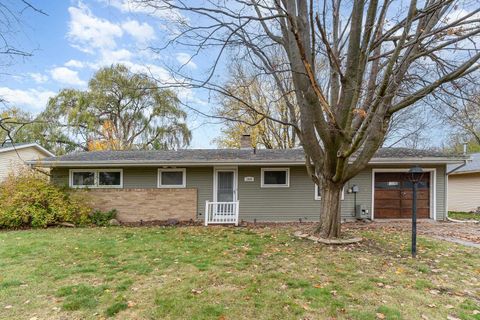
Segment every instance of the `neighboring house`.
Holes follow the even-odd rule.
[[[475,153],[470,155],[472,159],[465,166],[451,165],[448,166],[449,175],[448,176],[448,210],[453,211],[461,211],[466,212],[477,211],[480,206],[480,153]]]
[[[24,167],[26,161],[36,160],[40,160],[46,157],[54,157],[55,155],[41,146],[35,143],[20,143],[16,144],[10,144],[0,147],[0,181],[4,180],[8,175],[9,173],[14,172],[20,170]]]
[[[115,208],[119,211],[119,219],[125,222],[174,219],[182,220],[197,219],[203,220],[207,211],[209,221],[224,222],[235,221],[238,213],[240,221],[318,221],[320,213],[320,192],[306,172],[304,152],[300,149],[277,150],[229,149],[199,149],[172,151],[106,151],[77,153],[58,157],[47,158],[31,164],[51,168],[52,179],[56,184],[68,185],[73,188],[89,188],[89,195],[96,207],[104,210]],[[379,149],[366,168],[346,184],[342,197],[342,218],[366,217],[371,219],[384,218],[410,218],[412,205],[412,186],[407,172],[413,165],[421,165],[425,172],[418,193],[418,217],[442,220],[446,218],[446,165],[465,162],[465,157],[450,155],[438,152],[397,148]]]

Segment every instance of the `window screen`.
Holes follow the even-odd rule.
[[[72,185],[75,186],[93,186],[95,183],[95,172],[86,171],[84,172],[73,172],[72,181]]]
[[[286,170],[266,170],[262,173],[264,174],[263,184],[266,185],[280,185],[285,186],[283,185],[288,185],[288,174]]]
[[[161,170],[163,169],[159,170],[159,187],[170,187],[168,186],[177,187],[185,187],[185,171],[184,169],[176,170]]]
[[[121,184],[121,173],[119,172],[105,172],[99,171],[99,185],[104,186],[120,186]]]

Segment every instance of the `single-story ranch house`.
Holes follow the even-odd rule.
[[[469,155],[471,156],[471,161],[460,167],[453,165],[448,165],[448,171],[452,170],[448,177],[448,195],[449,211],[456,211],[471,212],[478,211],[480,207],[480,153],[474,153]]]
[[[127,222],[175,219],[182,220],[199,219],[204,221],[207,213],[207,222],[270,221],[319,221],[320,200],[319,190],[306,173],[303,149],[280,150],[226,149],[191,149],[174,151],[108,151],[84,152],[49,158],[30,162],[35,166],[51,168],[52,179],[55,183],[76,188],[88,188],[89,196],[97,208],[104,210],[115,208],[121,221]],[[385,148],[379,150],[369,163],[368,167],[346,184],[342,197],[342,215],[344,219],[359,217],[375,219],[380,218],[411,218],[412,198],[412,185],[406,172],[414,165],[420,165],[425,172],[419,186],[418,201],[418,213],[420,218],[442,220],[446,218],[447,198],[446,164],[462,164],[467,157],[436,152],[399,148]]]

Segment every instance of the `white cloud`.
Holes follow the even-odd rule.
[[[75,60],[73,59],[68,61],[63,65],[67,67],[78,68],[83,68],[85,66],[84,63],[78,60]]]
[[[102,64],[109,64],[120,63],[124,61],[129,61],[132,57],[132,52],[126,49],[122,49],[118,50],[103,50],[101,54],[102,56]]]
[[[85,52],[93,53],[93,48],[112,48],[116,46],[116,38],[123,36],[123,31],[120,26],[109,21],[95,16],[92,13],[88,7],[81,3],[80,3],[78,7],[69,7],[68,10],[70,14],[69,30],[67,35],[73,46]]]
[[[159,6],[158,8],[154,8],[136,0],[102,0],[107,4],[118,9],[119,10],[124,13],[140,13],[152,16],[157,18],[166,20],[171,21],[182,20],[186,20],[178,10],[167,8],[162,8]]]
[[[86,82],[80,79],[77,71],[75,71],[65,67],[58,67],[51,70],[51,75],[53,79],[63,84],[70,85],[79,86],[83,86],[87,83]]]
[[[43,83],[47,82],[49,78],[47,77],[49,76],[41,74],[39,73],[29,73],[30,76],[35,82],[40,84]]]
[[[123,62],[133,72],[139,73],[143,73],[148,75],[163,83],[170,83],[170,84],[174,82],[174,80],[169,72],[164,68],[154,64],[140,64],[129,62]]]
[[[191,57],[189,54],[185,53],[177,53],[176,56],[177,61],[183,66],[186,66],[196,70],[197,66],[191,59]]]
[[[21,108],[31,109],[33,111],[38,111],[43,110],[47,103],[49,98],[54,96],[56,92],[50,91],[44,91],[33,89],[23,90],[17,89],[13,89],[6,87],[0,87],[0,96],[11,106],[15,106]]]
[[[146,22],[142,23],[137,22],[139,21],[133,20],[127,20],[129,21],[122,23],[122,28],[139,42],[141,43],[145,43],[151,40],[155,39],[155,32],[153,28],[147,23]]]

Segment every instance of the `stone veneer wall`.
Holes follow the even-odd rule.
[[[106,211],[113,209],[118,211],[117,219],[123,222],[156,221],[162,221],[170,219],[176,219],[180,221],[187,221],[192,219],[196,219],[197,203],[197,189],[193,188],[183,188],[171,189],[91,189],[87,191],[87,196],[95,209]]]

